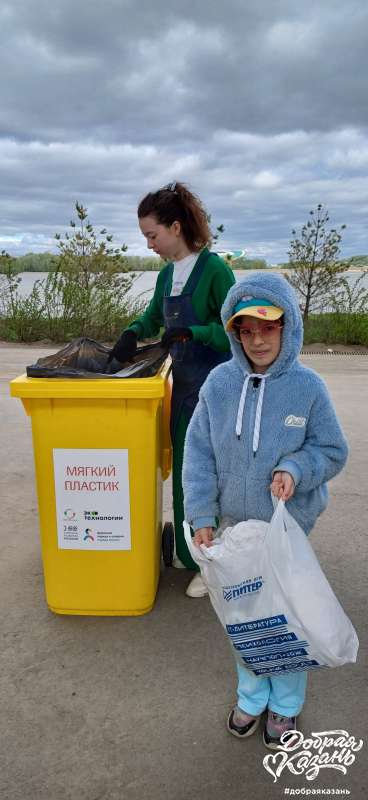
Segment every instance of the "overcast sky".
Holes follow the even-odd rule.
[[[245,248],[249,256],[262,256],[272,264],[286,259],[292,228],[304,224],[309,210],[321,202],[329,208],[332,228],[346,222],[343,255],[368,254],[368,96],[368,0],[307,0],[201,0],[102,0],[0,0],[0,247],[14,255],[31,251],[55,250],[54,233],[67,229],[76,199],[88,207],[90,219],[96,227],[106,226],[117,244],[127,243],[129,254],[148,255],[136,221],[136,205],[144,194],[176,179],[186,182],[201,197],[215,225],[223,223],[226,228],[218,249]]]

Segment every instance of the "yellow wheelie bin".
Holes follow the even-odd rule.
[[[169,427],[170,390],[169,363],[165,363],[155,377],[95,380],[91,379],[31,378],[23,375],[10,382],[11,395],[20,398],[32,423],[32,428],[46,597],[49,608],[58,614],[92,615],[140,615],[150,611],[154,604],[160,572],[162,536],[162,481],[168,477],[171,467],[171,448]],[[171,539],[172,531],[167,523],[165,532]]]

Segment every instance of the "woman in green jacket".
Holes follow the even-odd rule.
[[[144,313],[124,331],[109,355],[124,363],[135,355],[138,340],[156,337],[162,326],[166,327],[161,342],[169,348],[172,361],[173,386],[170,424],[173,450],[173,496],[176,554],[184,566],[197,572],[188,587],[187,594],[192,597],[201,597],[207,593],[197,567],[191,558],[184,539],[182,522],[184,518],[182,482],[181,478],[185,435],[191,417],[198,400],[198,392],[211,369],[231,357],[228,338],[222,326],[220,311],[228,291],[235,281],[232,270],[215,254],[207,249],[211,239],[207,215],[199,199],[182,184],[175,183],[145,196],[138,206],[139,225],[150,249],[169,262],[159,273],[153,297]]]

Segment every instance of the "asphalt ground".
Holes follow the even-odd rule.
[[[366,748],[367,700],[365,662],[367,635],[367,583],[366,572],[368,503],[367,470],[368,357],[363,355],[304,355],[302,360],[326,379],[352,450],[345,471],[330,484],[330,504],[310,537],[323,568],[345,610],[354,623],[360,639],[358,663],[311,674],[306,704],[297,725],[307,739],[317,732],[341,730],[365,743],[345,772],[323,766],[316,777],[309,780],[305,769],[294,775],[286,765],[276,781],[263,765],[266,752],[259,732],[242,742],[229,735],[224,724],[235,699],[236,681],[231,654],[224,634],[207,598],[196,600],[185,597],[185,588],[191,575],[184,570],[163,569],[154,611],[140,618],[57,616],[47,609],[44,597],[30,422],[19,400],[10,398],[8,380],[24,372],[26,365],[56,348],[0,344],[1,502],[1,616],[0,723],[0,800],[197,800],[278,798],[295,794],[345,794],[358,799],[367,797],[367,765]],[[166,482],[164,496],[165,519],[171,516],[170,481]],[[279,757],[270,766],[276,769]]]

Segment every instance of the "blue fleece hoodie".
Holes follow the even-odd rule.
[[[201,389],[198,403],[187,432],[184,453],[183,480],[185,517],[194,530],[206,526],[216,527],[216,518],[234,523],[250,519],[270,520],[273,512],[270,485],[274,470],[288,471],[293,477],[296,487],[294,495],[287,504],[288,509],[305,532],[309,533],[328,501],[327,482],[343,468],[347,458],[348,448],[325,384],[318,374],[298,362],[303,339],[302,319],[295,293],[284,277],[263,272],[249,277],[231,287],[222,308],[222,319],[225,326],[232,315],[236,304],[244,297],[264,298],[285,311],[280,354],[254,385],[252,368],[239,342],[229,333],[233,358],[212,370]]]

